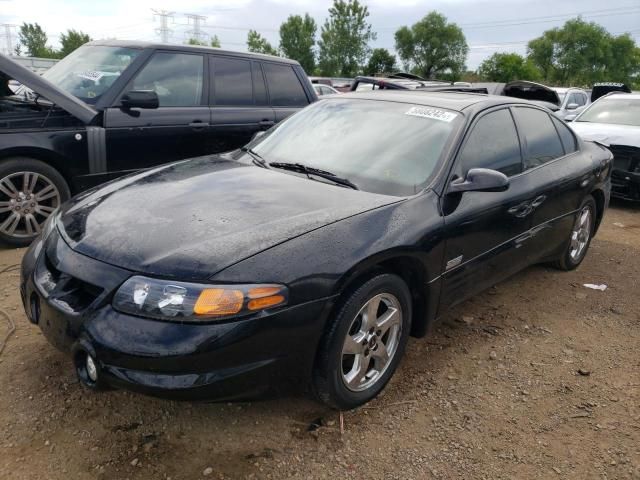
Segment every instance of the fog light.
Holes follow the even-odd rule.
[[[91,355],[87,354],[86,359],[86,369],[87,375],[92,382],[96,382],[98,378],[98,374],[97,367],[94,360]]]

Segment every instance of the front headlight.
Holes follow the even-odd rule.
[[[124,313],[152,318],[186,322],[199,322],[241,316],[287,304],[289,292],[285,286],[272,284],[222,285],[198,284],[155,279],[139,276],[135,276],[126,281],[118,290],[113,301],[113,308]]]

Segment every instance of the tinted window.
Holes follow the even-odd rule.
[[[565,153],[568,154],[576,151],[577,147],[576,140],[570,128],[561,121],[556,118],[552,117],[557,130],[560,136],[561,141],[564,148]]]
[[[308,100],[300,82],[292,67],[287,65],[280,65],[264,63],[263,66],[270,93],[271,104],[275,106],[303,106],[308,104]]]
[[[160,106],[194,106],[201,105],[203,82],[203,56],[177,53],[156,53],[137,75],[132,84],[130,90],[153,90],[158,94]]]
[[[460,156],[461,176],[464,177],[471,168],[485,168],[497,170],[508,176],[521,173],[522,169],[520,146],[514,122],[508,109],[502,109],[483,116],[474,127],[465,144]]]
[[[216,105],[253,105],[253,94],[251,65],[249,60],[215,57],[214,60],[214,95]]]
[[[564,155],[564,151],[558,133],[552,123],[550,116],[543,111],[531,108],[515,108],[514,111],[523,138],[526,142],[526,149],[524,161],[525,169],[533,168],[556,158]]]
[[[263,74],[259,62],[252,62],[253,83],[255,104],[258,105],[267,105],[268,103],[266,88]]]

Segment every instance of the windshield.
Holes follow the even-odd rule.
[[[625,125],[636,126],[640,126],[640,97],[626,97],[623,95],[604,98],[594,103],[579,116],[575,121]]]
[[[89,104],[95,104],[101,95],[105,93],[139,53],[142,50],[129,48],[105,46],[91,46],[87,45],[79,48],[67,56],[44,73],[42,76],[61,89]]]
[[[252,145],[253,151],[267,162],[299,163],[327,171],[353,182],[362,190],[389,195],[404,196],[415,194],[426,186],[435,171],[444,148],[462,117],[459,113],[432,107],[382,101],[348,99],[344,100],[336,98],[315,103],[273,128],[268,135],[261,137]]]

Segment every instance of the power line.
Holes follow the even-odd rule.
[[[206,16],[194,14],[184,14],[187,18],[189,25],[193,25],[193,28],[191,30],[187,30],[186,33],[190,35],[190,38],[192,38],[199,42],[207,41],[208,34],[202,31],[201,29],[207,18]]]
[[[151,9],[154,14],[153,18],[160,17],[160,27],[155,30],[160,36],[162,43],[168,43],[172,30],[168,28],[168,19],[173,19],[174,12],[169,11],[165,10],[161,10]]]
[[[13,42],[12,42],[14,34],[13,33],[13,29],[17,27],[17,25],[11,24],[3,24],[0,26],[4,28],[4,33],[0,37],[4,37],[5,41],[5,49],[7,55],[13,55]]]

